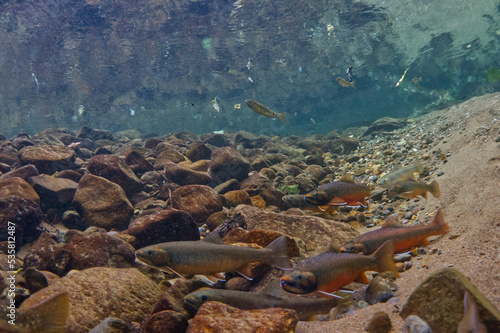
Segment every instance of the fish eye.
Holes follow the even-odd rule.
[[[204,303],[208,301],[208,297],[205,295],[201,295],[200,298],[201,302]]]
[[[148,255],[153,255],[154,253],[155,252],[151,249],[147,250],[147,252]]]

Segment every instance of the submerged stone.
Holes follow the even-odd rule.
[[[196,223],[205,223],[210,215],[223,209],[223,202],[220,196],[216,191],[209,187],[204,185],[185,185],[173,191],[171,199],[171,204],[173,208],[185,211],[190,214]]]
[[[20,150],[20,160],[22,164],[32,164],[36,166],[37,170],[41,173],[49,174],[50,175],[57,171],[71,168],[74,166],[75,156],[74,150],[63,145],[36,145],[34,146],[27,146]]]
[[[105,178],[121,186],[125,192],[129,195],[140,191],[142,187],[141,183],[132,170],[127,164],[124,159],[114,155],[97,155],[88,160],[87,170],[94,175]]]

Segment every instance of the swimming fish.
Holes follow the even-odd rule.
[[[402,82],[406,74],[409,69],[408,67],[404,72],[402,76],[398,81],[395,86],[396,87],[398,87]]]
[[[424,170],[424,167],[420,161],[421,160],[416,160],[413,165],[407,167],[403,167],[395,169],[389,173],[380,178],[380,179],[377,183],[380,187],[388,188],[392,185],[398,182],[409,179],[416,180],[413,174],[416,172],[421,174]]]
[[[184,297],[184,302],[191,313],[196,313],[201,305],[209,301],[221,302],[240,309],[245,310],[261,309],[277,307],[282,308],[292,309],[296,311],[299,320],[305,320],[316,314],[327,313],[341,302],[349,302],[348,297],[344,300],[335,298],[318,298],[300,297],[290,298],[280,287],[279,280],[275,280],[268,285],[265,289],[260,292],[247,292],[234,290],[202,288],[189,294]]]
[[[220,107],[217,102],[217,98],[218,98],[217,96],[211,101],[212,105],[217,112],[220,112]]]
[[[356,88],[355,85],[355,81],[349,82],[345,80],[340,77],[337,77],[336,80],[342,87],[349,87]]]
[[[382,244],[391,239],[394,244],[394,252],[400,252],[405,251],[415,247],[427,245],[429,244],[427,237],[441,235],[449,230],[449,226],[445,221],[441,209],[439,209],[430,224],[426,225],[421,225],[410,227],[405,227],[392,216],[389,217],[381,228],[376,230],[365,233],[344,244],[340,249],[344,253],[357,253],[361,252],[365,254],[370,254],[377,250]]]
[[[338,180],[325,184],[321,185],[316,189],[306,194],[306,199],[309,203],[321,206],[327,205],[328,206],[336,206],[343,205],[357,207],[360,205],[368,206],[365,197],[370,196],[371,192],[371,188],[367,185],[360,183],[355,183],[350,174],[346,174]]]
[[[266,106],[253,100],[248,99],[244,101],[250,109],[263,116],[271,118],[278,118],[284,122],[285,124],[286,122],[286,113],[278,113],[271,110]]]
[[[339,206],[319,206],[311,203],[306,200],[306,195],[300,194],[296,194],[292,195],[286,195],[281,199],[291,207],[303,209],[308,210],[315,212],[325,212],[331,214],[339,210]]]
[[[184,274],[193,275],[200,274],[205,275],[212,281],[225,280],[221,272],[227,272],[236,271],[249,263],[256,262],[264,262],[274,267],[279,268],[284,270],[291,269],[292,265],[287,254],[287,241],[286,236],[282,236],[276,239],[264,249],[255,249],[246,247],[227,245],[223,244],[221,238],[214,234],[216,236],[208,236],[200,241],[178,241],[162,243],[142,248],[136,251],[136,258],[148,264],[164,270],[171,271],[179,275]]]
[[[346,73],[348,80],[346,81],[351,82],[353,81],[353,75],[352,71],[353,67],[352,65],[350,66],[346,69]]]
[[[476,304],[472,296],[469,291],[465,291],[464,298],[464,315],[458,326],[457,333],[487,333],[487,329],[485,325],[481,323],[478,309]]]
[[[9,333],[65,333],[64,329],[65,323],[68,317],[69,309],[69,301],[68,292],[57,294],[47,299],[35,306],[27,309],[18,309],[13,317],[9,316],[10,311],[7,307],[0,317],[0,332]]]
[[[348,253],[338,253],[337,249],[330,245],[327,251],[305,260],[298,265],[291,271],[282,276],[280,280],[282,288],[286,291],[297,294],[304,294],[315,293],[327,296],[333,296],[332,293],[352,282],[357,281],[366,284],[370,283],[369,282],[364,272],[373,270],[379,272],[392,271],[398,278],[399,274],[393,260],[394,249],[394,245],[392,241],[386,241],[374,254],[367,256]]]
[[[427,199],[427,192],[430,192],[435,198],[439,198],[441,193],[439,185],[437,181],[435,180],[429,184],[423,182],[412,180],[405,180],[394,184],[388,189],[387,193],[387,197],[391,198],[394,196],[409,198],[414,198],[419,195],[426,199]]]

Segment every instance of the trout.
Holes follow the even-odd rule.
[[[245,102],[249,108],[253,110],[255,112],[263,116],[270,118],[278,118],[284,122],[285,124],[286,122],[286,113],[278,113],[271,110],[266,106],[253,100],[247,99]]]
[[[9,333],[65,333],[64,327],[69,313],[69,301],[68,292],[57,294],[30,308],[24,309],[17,309],[13,321],[15,325],[8,322],[12,319],[9,315],[10,312],[8,308],[3,309],[0,319],[0,332]]]
[[[355,81],[350,82],[343,79],[344,78],[338,77],[337,77],[336,81],[343,87],[350,87],[355,88]]]
[[[387,195],[388,198],[392,198],[394,196],[409,198],[414,198],[419,195],[426,199],[427,199],[427,192],[430,192],[435,198],[439,198],[441,194],[439,185],[437,181],[435,180],[429,184],[423,182],[412,180],[404,180],[406,181],[401,181],[394,184],[388,188]]]
[[[392,241],[386,241],[376,252],[369,256],[346,253],[338,253],[336,249],[330,245],[327,251],[305,260],[292,270],[281,277],[281,286],[286,291],[297,294],[305,294],[314,293],[326,296],[333,296],[332,293],[352,282],[357,281],[365,284],[369,283],[368,279],[365,274],[366,271],[377,271],[379,272],[392,271],[397,277],[399,274],[393,260],[394,248]]]
[[[260,292],[247,292],[234,290],[202,288],[185,296],[184,302],[192,314],[196,313],[201,305],[206,302],[211,301],[221,302],[243,310],[249,310],[271,308],[275,307],[291,309],[296,311],[299,320],[305,320],[316,314],[327,313],[341,302],[348,302],[347,297],[345,300],[333,298],[320,298],[298,297],[292,298],[286,295],[284,291],[280,288],[279,281],[277,280],[268,285],[265,289]]]
[[[423,246],[429,244],[427,237],[431,236],[440,235],[448,231],[449,227],[445,220],[440,208],[436,214],[431,223],[427,225],[421,225],[410,227],[405,227],[392,216],[389,217],[381,228],[373,231],[368,232],[357,237],[343,245],[340,250],[347,253],[357,253],[361,252],[365,254],[371,254],[387,241],[392,240],[394,244],[394,252],[400,252],[411,249],[413,247]]]
[[[398,168],[394,170],[380,178],[380,180],[376,183],[383,188],[387,188],[396,183],[407,179],[416,180],[414,176],[414,172],[423,173],[424,167],[420,161],[416,160],[414,164],[410,166],[406,167]]]
[[[142,248],[136,251],[136,257],[147,264],[164,270],[171,271],[180,276],[183,274],[192,275],[201,274],[209,277],[214,277],[219,280],[223,280],[220,273],[235,271],[249,263],[256,262],[263,262],[280,269],[286,270],[292,268],[292,265],[287,254],[287,240],[286,236],[280,236],[265,248],[261,249],[255,249],[246,247],[227,245],[223,244],[218,235],[216,237],[208,236],[204,239],[199,241],[178,241],[162,243]]]
[[[354,182],[350,174],[346,174],[337,181],[335,181],[321,185],[316,189],[306,194],[306,199],[309,203],[321,206],[337,206],[344,205],[356,207],[360,205],[368,206],[365,197],[370,196],[371,192],[371,188],[367,185]]]

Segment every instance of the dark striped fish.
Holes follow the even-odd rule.
[[[271,118],[278,118],[284,122],[285,124],[286,122],[286,113],[278,113],[271,110],[267,107],[264,105],[252,100],[248,99],[245,102],[249,108],[253,110],[255,112],[263,116]]]

